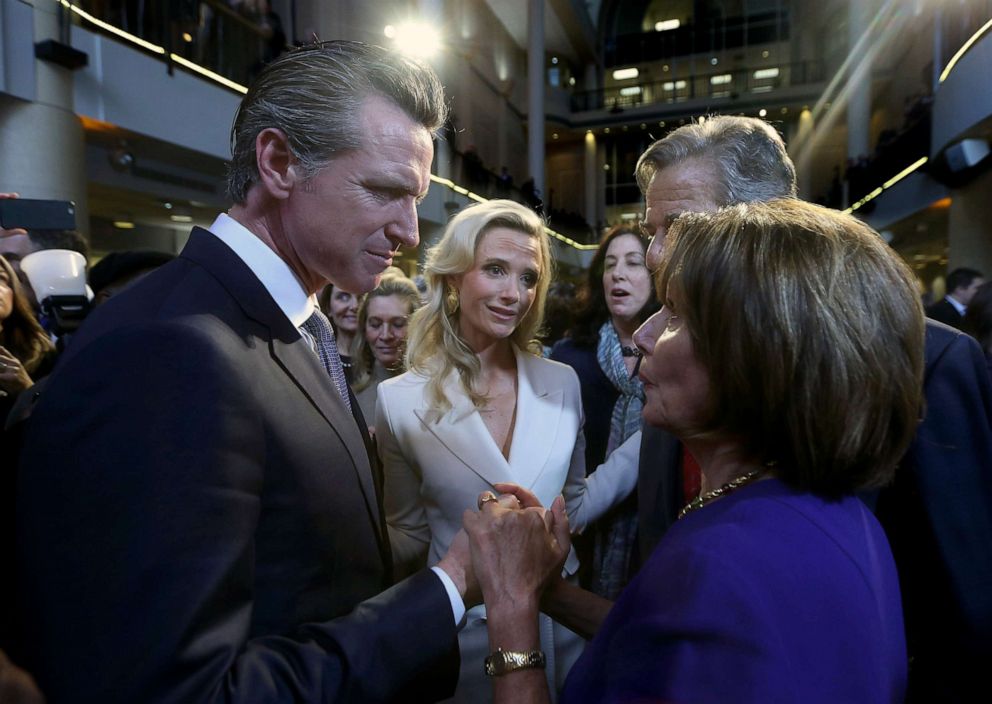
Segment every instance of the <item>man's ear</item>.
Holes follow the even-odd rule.
[[[255,144],[257,165],[261,185],[270,196],[279,199],[284,199],[289,196],[295,185],[298,177],[298,171],[295,158],[290,149],[288,139],[283,131],[276,128],[266,128],[258,133]]]

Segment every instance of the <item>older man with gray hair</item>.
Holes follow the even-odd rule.
[[[728,205],[796,196],[796,173],[782,138],[768,123],[754,118],[730,116],[714,116],[681,127],[651,145],[638,160],[635,173],[646,204],[644,227],[651,237],[647,258],[649,269],[657,268],[667,231],[672,222],[684,212],[711,212]],[[647,559],[661,535],[674,522],[680,508],[699,492],[700,484],[698,465],[672,435],[653,427],[645,427],[642,436],[638,485],[639,516],[638,537],[641,559]]]
[[[457,672],[456,626],[464,612],[471,562],[459,542],[434,570],[425,570],[391,588],[389,545],[381,508],[381,482],[357,402],[346,385],[331,326],[314,304],[316,292],[329,282],[355,292],[372,290],[400,247],[418,243],[417,204],[428,191],[434,134],[447,117],[443,89],[432,69],[381,49],[353,42],[330,42],[301,48],[268,64],[246,95],[234,120],[229,191],[235,205],[206,230],[195,228],[182,254],[96,310],[70,346],[38,403],[26,433],[17,498],[20,605],[25,625],[25,662],[51,701],[156,702],[422,701],[451,694]]]
[[[911,701],[966,701],[992,651],[992,391],[980,350],[969,337],[928,319],[926,341],[925,414],[893,485],[866,500],[877,503],[876,513],[889,538],[900,574],[910,659],[909,694]],[[646,225],[653,238],[647,254],[649,268],[656,267],[669,224],[683,212],[709,212],[732,204],[796,196],[795,171],[781,138],[768,124],[755,118],[719,116],[681,127],[650,146],[639,160],[635,172],[646,202]],[[679,510],[701,491],[698,466],[675,437],[662,430],[645,425],[640,452],[638,484],[640,556],[646,560],[665,531],[677,520]]]

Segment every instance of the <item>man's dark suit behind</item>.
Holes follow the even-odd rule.
[[[964,320],[964,315],[963,317],[945,297],[929,307],[926,312],[928,317],[961,330]]]
[[[17,522],[21,609],[26,627],[27,663],[51,702],[406,701],[443,696],[453,688],[458,658],[447,657],[456,640],[452,608],[440,580],[425,571],[375,598],[386,584],[379,510],[363,436],[313,353],[252,272],[224,243],[207,233],[196,230],[182,255],[97,311],[73,341],[37,407],[26,436],[19,481]]]

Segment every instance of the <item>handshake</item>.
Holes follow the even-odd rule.
[[[463,528],[455,537],[447,554],[438,564],[452,579],[463,596],[466,606],[470,607],[484,601],[491,619],[494,612],[512,612],[514,617],[536,616],[542,593],[560,575],[571,546],[568,521],[563,497],[557,497],[549,509],[544,508],[534,493],[514,484],[495,484],[494,488],[500,495],[487,491],[478,497],[478,510],[467,509],[463,516]]]

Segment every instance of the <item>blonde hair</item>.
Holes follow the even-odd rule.
[[[539,272],[533,304],[510,336],[510,341],[522,349],[539,354],[540,346],[535,338],[542,324],[547,293],[553,274],[553,266],[548,239],[541,218],[529,208],[509,200],[495,200],[466,207],[450,221],[440,241],[428,251],[424,273],[428,286],[428,301],[412,317],[407,345],[406,364],[408,369],[428,378],[427,397],[430,407],[439,412],[438,419],[453,406],[444,392],[444,382],[452,371],[457,371],[463,388],[476,407],[484,406],[487,396],[477,388],[481,367],[477,356],[462,338],[459,331],[459,311],[452,301],[457,301],[457,294],[450,282],[453,277],[466,273],[474,267],[476,252],[485,234],[495,228],[506,228],[537,238],[540,253]]]
[[[381,297],[398,296],[404,299],[409,305],[408,314],[414,314],[420,303],[420,296],[415,284],[397,267],[389,267],[383,275],[378,287],[362,298],[358,312],[358,327],[350,349],[353,373],[352,389],[356,392],[362,391],[369,386],[372,378],[371,374],[375,359],[365,335],[369,304],[372,299]]]

